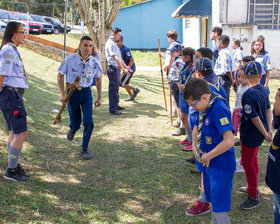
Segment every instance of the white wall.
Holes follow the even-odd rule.
[[[183,41],[184,47],[189,47],[196,48],[194,49],[200,48],[200,41],[201,37],[200,36],[200,26],[199,18],[195,17],[191,18],[189,18],[190,20],[190,28],[189,26],[186,30],[185,26],[186,18],[183,19]]]
[[[217,26],[221,26],[221,24],[219,20],[220,16],[220,0],[212,0],[212,27]]]
[[[228,9],[227,22],[230,23],[246,23],[247,17],[247,0],[228,0]]]

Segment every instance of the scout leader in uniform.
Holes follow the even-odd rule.
[[[97,59],[92,56],[93,48],[93,41],[89,36],[85,36],[81,38],[79,47],[80,51],[79,52],[66,57],[61,65],[58,69],[59,73],[57,77],[59,92],[60,90],[61,102],[64,104],[68,104],[68,109],[70,120],[70,128],[67,134],[67,140],[72,141],[77,130],[79,130],[83,118],[83,124],[84,128],[83,135],[83,139],[81,147],[81,154],[84,159],[89,159],[92,157],[88,150],[88,146],[92,132],[94,126],[92,116],[92,106],[93,102],[92,95],[90,86],[96,78],[96,85],[98,93],[98,98],[94,103],[95,107],[99,107],[101,104],[102,72],[101,64]],[[63,76],[66,75],[66,83],[73,84],[76,77],[79,76],[80,80],[78,87],[74,92],[68,103],[66,102],[65,97],[65,93],[63,89]]]
[[[15,22],[9,22],[4,35],[0,50],[0,108],[2,111],[5,118],[9,135],[7,149],[9,156],[9,161],[8,168],[4,176],[7,179],[17,181],[26,181],[30,176],[25,173],[18,162],[20,157],[23,144],[27,134],[27,123],[26,116],[27,116],[23,100],[23,95],[24,91],[28,86],[22,61],[19,53],[16,47],[24,43],[25,35],[24,29],[21,23]]]

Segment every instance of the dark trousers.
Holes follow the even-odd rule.
[[[88,146],[92,132],[92,131],[94,127],[92,116],[92,107],[93,103],[91,91],[90,87],[79,90],[75,90],[72,96],[69,101],[68,106],[69,115],[70,119],[70,126],[71,130],[76,131],[80,129],[80,126],[83,118],[83,124],[84,128],[83,135],[82,147],[82,151],[86,152],[88,148]]]
[[[227,97],[228,107],[230,108],[229,98],[230,96],[230,89],[232,85],[230,80],[227,75],[220,75],[218,76],[221,87],[222,85],[226,91]]]
[[[109,112],[112,112],[117,111],[118,107],[119,99],[119,95],[120,77],[120,69],[117,68],[109,65],[107,68],[107,73],[109,80]]]

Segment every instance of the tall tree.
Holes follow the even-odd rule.
[[[106,41],[109,37],[112,26],[116,18],[123,0],[74,0],[79,10],[81,17],[84,21],[84,22],[88,29],[89,33],[92,38],[96,48],[100,51],[102,57],[104,62],[105,62],[104,58],[105,54],[105,45]],[[102,65],[105,66],[105,64]]]

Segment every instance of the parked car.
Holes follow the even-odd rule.
[[[7,27],[7,25],[4,21],[0,20],[0,31],[5,31],[6,27]]]
[[[29,33],[40,34],[42,31],[42,25],[41,27],[40,23],[33,21],[33,19],[28,15],[27,14],[13,11],[10,12],[20,21],[23,21],[27,23],[27,19],[29,22],[28,21],[29,29]]]
[[[20,22],[23,26],[26,31],[27,29],[27,23],[26,23],[23,21],[18,20],[11,12],[4,10],[0,10],[0,20],[1,20],[7,24],[11,21],[15,21]]]
[[[50,23],[54,26],[54,32],[55,34],[64,33],[64,24],[61,23],[58,19],[51,17],[44,17],[45,20]],[[67,33],[71,31],[71,27],[67,25]]]
[[[35,21],[41,24],[42,28],[42,33],[46,34],[50,34],[54,33],[54,26],[51,24],[47,22],[46,21],[43,17],[39,15],[31,14],[30,16],[33,20],[34,21]]]

